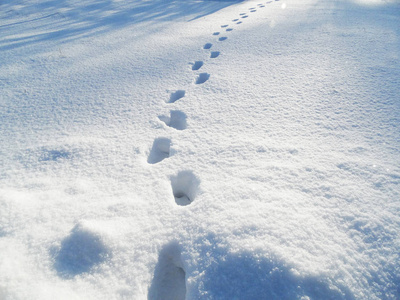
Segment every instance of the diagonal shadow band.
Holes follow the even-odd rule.
[[[8,50],[43,42],[52,41],[64,42],[74,40],[78,40],[96,35],[98,36],[113,31],[118,30],[129,25],[146,22],[154,25],[179,19],[190,21],[212,14],[226,7],[241,2],[237,0],[220,0],[216,1],[208,0],[201,1],[189,0],[167,0],[114,2],[107,0],[102,0],[95,3],[83,1],[72,7],[61,1],[47,1],[40,4],[40,6],[22,7],[10,4],[2,4],[2,11],[21,11],[14,14],[17,18],[8,16],[9,22],[5,22],[0,27],[5,33],[0,41],[0,50]],[[18,34],[22,31],[21,26],[39,29],[27,32],[23,35]],[[7,13],[4,17],[0,13],[0,18],[7,19]]]

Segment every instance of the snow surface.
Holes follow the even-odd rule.
[[[397,1],[369,0],[314,0],[248,1],[242,2],[179,0],[85,0],[2,0],[0,7],[0,299],[400,299],[400,56],[400,7]]]

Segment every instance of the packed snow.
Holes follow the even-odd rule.
[[[400,3],[394,0],[291,0],[269,1],[145,0],[2,0],[0,7],[0,299],[176,299],[400,299]]]

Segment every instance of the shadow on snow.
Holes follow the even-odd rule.
[[[260,254],[245,251],[232,253],[224,246],[221,247],[224,243],[211,237],[207,246],[202,248],[200,257],[206,258],[199,263],[199,273],[203,275],[201,280],[197,280],[198,286],[192,287],[192,291],[198,292],[200,298],[205,297],[208,299],[270,299],[288,300],[297,299],[356,299],[348,288],[335,283],[332,279],[324,277],[308,276],[303,276],[295,273],[292,268],[282,261],[272,256],[266,258],[265,253]]]
[[[168,0],[118,2],[110,0],[102,1],[78,1],[72,4],[67,1],[47,1],[37,4],[16,5],[11,2],[0,5],[0,17],[3,21],[0,30],[6,33],[0,42],[0,50],[14,49],[23,46],[50,40],[65,41],[97,35],[121,28],[130,25],[146,22],[152,25],[162,22],[166,22],[181,19],[188,22],[211,14],[241,1],[200,1]],[[21,25],[28,26],[35,30],[21,34]]]
[[[67,279],[71,279],[77,275],[93,271],[95,267],[103,262],[111,256],[108,250],[104,245],[100,237],[91,231],[86,229],[78,225],[73,228],[70,234],[61,242],[61,246],[58,251],[54,250],[55,258],[54,267],[58,275],[62,278]]]

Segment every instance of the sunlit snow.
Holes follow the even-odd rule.
[[[400,3],[387,0],[308,0],[252,1],[168,0],[62,0],[3,0],[0,7],[0,299],[108,299],[190,300],[195,299],[400,299]]]

